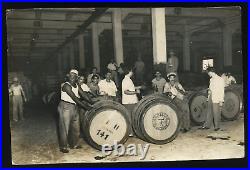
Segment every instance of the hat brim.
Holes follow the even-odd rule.
[[[167,76],[168,78],[172,76],[176,77],[176,74],[170,74]]]

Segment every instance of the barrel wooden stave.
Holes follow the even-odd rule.
[[[204,90],[202,91],[200,91],[192,93],[189,97],[189,101],[190,117],[191,121],[196,125],[203,125],[206,119],[208,105],[207,104],[207,95]]]
[[[133,112],[133,128],[137,136],[143,140],[151,143],[158,144],[165,144],[175,139],[180,129],[180,118],[178,114],[179,110],[172,102],[171,100],[164,95],[154,94],[153,94],[142,99],[136,106]],[[154,128],[150,128],[151,122],[152,121],[154,121],[154,116],[159,116],[159,114],[163,114],[164,116],[168,116],[169,113],[157,113],[152,116],[148,111],[156,106],[157,110],[162,107],[169,108],[173,109],[175,111],[177,123],[176,128],[172,135],[169,137],[162,139],[158,138],[162,136],[161,135],[154,137],[155,133]],[[152,114],[156,111],[151,111]],[[161,131],[157,131],[158,133]],[[164,131],[167,132],[169,131]]]
[[[137,114],[141,113],[142,109],[144,109],[144,107],[145,103],[149,100],[155,100],[157,98],[161,98],[166,99],[166,96],[165,96],[161,94],[151,94],[153,95],[146,96],[139,101],[134,108],[132,112],[132,126],[135,133],[140,139],[145,140],[146,140],[142,133],[139,131],[141,131],[140,128],[140,122],[141,124],[140,118],[136,118],[140,115]]]
[[[227,89],[231,89],[237,91],[240,96],[240,111],[243,112],[244,112],[244,102],[243,89],[243,85],[241,84],[233,84],[225,88]]]
[[[125,143],[127,139],[128,138],[130,125],[128,117],[128,112],[125,107],[121,105],[122,104],[109,100],[105,100],[107,101],[100,101],[94,104],[94,107],[90,110],[84,113],[83,118],[81,119],[83,135],[87,143],[96,149],[101,150],[103,144],[108,144],[112,145],[114,144],[114,140],[118,139],[116,143]],[[112,140],[113,138],[110,140],[109,136],[114,137],[114,135],[116,139]],[[98,129],[99,130],[95,136],[94,131]],[[111,128],[113,128],[113,124],[115,124],[114,129],[115,127],[115,130]],[[107,136],[102,137],[102,133]],[[120,127],[119,131],[115,131],[119,128]],[[108,143],[105,143],[107,138]],[[111,118],[110,114],[112,114]],[[108,124],[104,124],[108,122]],[[102,139],[98,138],[101,137]],[[119,125],[120,123],[121,127]]]
[[[230,88],[226,88],[225,91],[224,103],[222,109],[222,118],[225,120],[231,121],[235,120],[239,117],[241,110],[241,103],[240,94],[234,89]]]

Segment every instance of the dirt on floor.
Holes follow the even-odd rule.
[[[197,126],[192,127],[191,131],[184,133],[180,132],[175,140],[165,145],[160,145],[150,144],[148,152],[146,155],[145,159],[141,159],[141,155],[135,156],[123,155],[125,156],[117,156],[113,154],[109,156],[105,156],[99,151],[89,146],[82,138],[80,142],[83,148],[71,150],[68,154],[64,154],[59,151],[55,117],[55,112],[45,106],[40,107],[31,105],[26,107],[25,114],[26,120],[15,123],[11,121],[11,139],[12,163],[16,165],[25,164],[45,164],[68,163],[87,163],[110,162],[123,162],[146,161],[165,161],[188,160],[200,160],[238,158],[243,158],[245,153],[244,150],[244,117],[243,112],[238,119],[234,121],[222,122],[221,125],[221,130],[217,131],[212,130],[199,130]],[[130,137],[125,144],[126,146],[130,144],[142,144],[144,147],[147,143],[135,137]]]

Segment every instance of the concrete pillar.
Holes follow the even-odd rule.
[[[78,38],[79,44],[79,65],[80,69],[81,69],[85,68],[86,64],[85,62],[84,49],[84,34],[80,34]]]
[[[223,50],[224,56],[223,54],[224,58],[224,66],[231,66],[232,64],[232,31],[228,25],[224,25],[226,26],[223,29]]]
[[[152,27],[153,45],[153,56],[154,64],[158,64],[162,63],[166,64],[167,60],[167,50],[166,37],[165,18],[165,8],[152,8]]]
[[[75,68],[75,60],[74,49],[74,45],[72,41],[71,44],[70,42],[68,49],[69,47],[69,53],[70,63],[70,67],[71,69]]]
[[[100,70],[100,58],[99,43],[99,32],[97,23],[92,23],[92,42],[93,58],[93,63],[95,67],[97,67],[98,70]]]
[[[122,31],[122,21],[121,8],[114,8],[113,11],[112,17],[113,33],[114,51],[115,60],[118,65],[123,62],[124,62],[123,52],[123,48]]]
[[[190,62],[190,44],[191,34],[185,29],[184,35],[183,38],[183,65],[184,71],[190,71],[191,66],[189,65],[191,65]]]

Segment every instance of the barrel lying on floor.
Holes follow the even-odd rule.
[[[114,144],[114,141],[117,141],[118,144],[123,143],[125,143],[128,137],[130,129],[128,115],[127,110],[124,106],[119,103],[109,100],[105,100],[107,101],[100,101],[94,104],[94,107],[90,110],[85,113],[81,120],[83,134],[85,139],[88,144],[97,149],[100,150],[102,149],[102,145],[107,144],[111,146]]]
[[[158,95],[154,94],[146,97],[139,101],[139,102],[135,107],[132,114],[132,123],[134,131],[138,137],[145,141],[156,144],[165,144],[174,140],[177,136],[179,132],[180,128],[180,123],[179,110],[166,96],[162,95]]]

